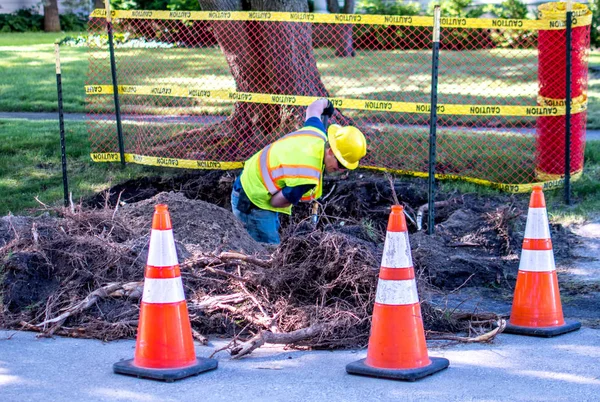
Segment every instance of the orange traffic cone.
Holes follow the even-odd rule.
[[[435,373],[448,367],[450,362],[444,358],[430,358],[428,354],[420,306],[419,302],[405,217],[402,206],[393,205],[389,219],[373,314],[371,331],[368,348],[367,358],[346,365],[347,373],[376,377],[413,381]]]
[[[546,337],[550,337],[577,330],[582,326],[579,322],[571,321],[566,322],[563,316],[553,252],[545,201],[542,186],[534,186],[530,202],[518,274],[510,319],[504,332],[517,334]]]
[[[152,223],[152,227],[140,313],[136,346],[134,359],[114,363],[113,368],[116,373],[166,381],[170,382],[217,368],[218,363],[215,359],[196,358],[191,329],[174,241],[170,216],[166,204],[156,205]]]

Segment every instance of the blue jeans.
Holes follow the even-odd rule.
[[[239,192],[232,190],[231,197],[232,212],[244,225],[246,229],[253,239],[259,242],[275,244],[280,244],[280,237],[278,232],[279,228],[279,213],[258,208],[254,208],[249,211],[249,213],[242,213],[238,208],[239,196]]]

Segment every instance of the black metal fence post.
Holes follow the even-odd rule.
[[[428,234],[432,235],[435,231],[435,189],[436,185],[435,178],[436,152],[437,113],[437,92],[438,80],[440,27],[440,21],[441,13],[440,6],[436,5],[434,11],[433,43],[432,60],[432,74],[431,95],[430,118],[429,153],[428,186]]]
[[[566,89],[565,110],[566,114],[565,119],[565,177],[564,196],[565,204],[570,205],[571,203],[571,120],[571,103],[572,99],[571,90],[571,73],[572,67],[571,63],[572,43],[572,19],[573,15],[572,8],[572,1],[567,1],[566,24]]]
[[[110,5],[110,1],[106,0],[105,2],[106,6],[106,13],[107,27],[109,47],[111,70],[115,109],[115,116],[117,124],[118,143],[120,156],[121,166],[125,167],[125,159],[124,144],[120,109],[120,105],[118,87],[116,65],[114,50],[114,44],[113,29]]]
[[[55,42],[55,53],[56,75],[58,102],[59,123],[61,154],[62,174],[64,198],[64,206],[68,208],[69,202],[69,198],[68,177],[67,168],[66,145],[64,125],[63,102],[60,57],[60,45]]]

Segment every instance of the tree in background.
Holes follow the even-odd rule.
[[[491,12],[499,18],[514,19],[526,19],[528,14],[528,10],[526,5],[520,0],[505,0],[499,5],[490,5],[485,7],[485,12]]]
[[[596,48],[600,47],[600,0],[591,0],[590,3],[590,7],[593,13],[592,25],[591,28],[591,46]]]
[[[347,25],[339,24],[330,32],[335,35],[336,56],[341,57],[352,57],[356,54],[353,48],[353,25]],[[345,0],[343,9],[341,9],[337,0],[328,0],[328,11],[337,14],[341,13],[346,14],[353,14],[355,10],[356,0]]]
[[[283,94],[324,97],[329,95],[321,79],[313,51],[312,34],[312,24],[300,23],[266,23],[258,21],[210,21],[210,27],[226,59],[235,82],[236,92]],[[237,102],[232,113],[226,121],[207,127],[182,133],[183,137],[212,136],[216,138],[237,138],[236,143],[230,145],[229,152],[233,155],[249,156],[257,146],[262,148],[273,135],[280,135],[294,130],[301,126],[303,120],[302,109],[283,105]],[[198,0],[202,11],[251,11],[308,12],[308,2],[304,0]],[[345,120],[337,112],[334,116],[338,123],[344,124]]]
[[[439,4],[441,7],[441,12],[442,16],[462,18],[477,18],[483,16],[485,6],[473,6],[473,0],[432,0],[428,5],[427,15],[433,15],[433,10],[435,6]]]
[[[57,0],[43,0],[44,20],[44,32],[60,32],[61,30],[59,12],[58,7]]]

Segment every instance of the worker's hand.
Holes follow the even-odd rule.
[[[327,99],[327,105],[323,111],[322,115],[329,117],[331,117],[333,114],[335,109],[331,101]]]

